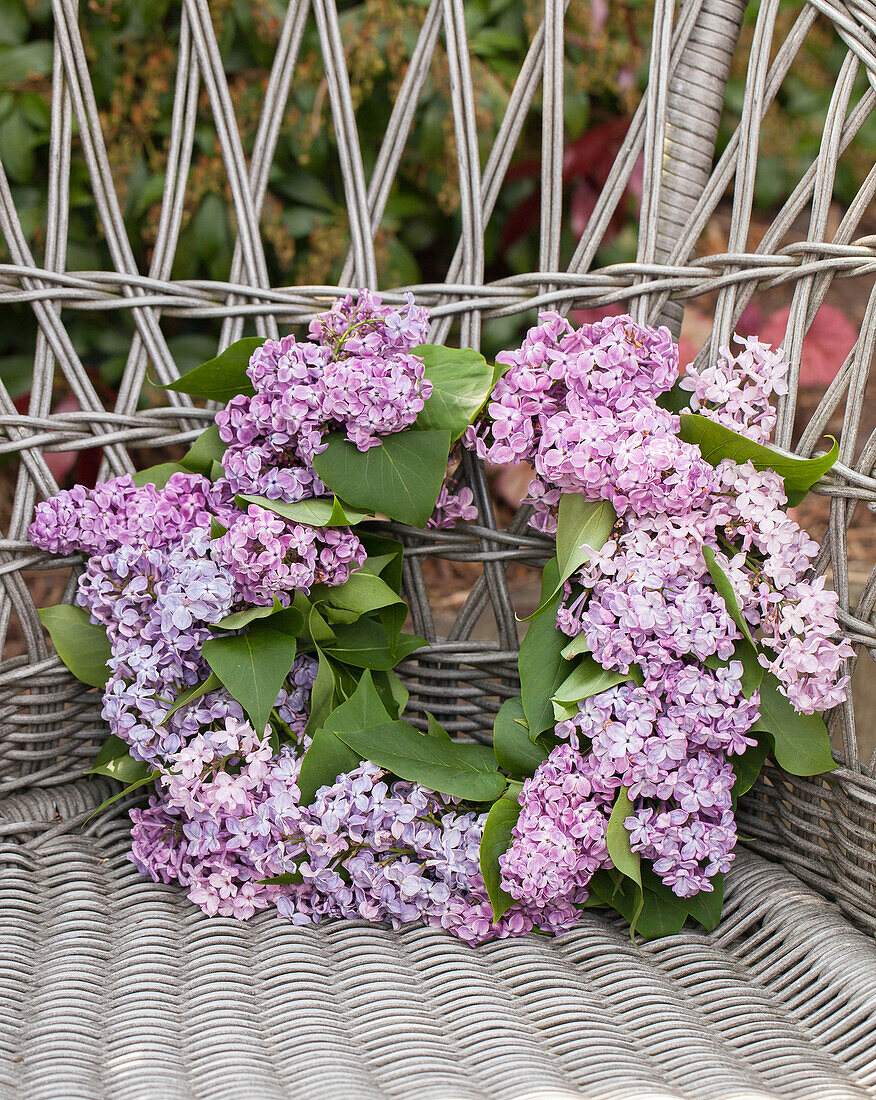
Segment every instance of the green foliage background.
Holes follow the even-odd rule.
[[[82,0],[80,17],[105,138],[129,236],[140,271],[147,271],[158,223],[170,127],[179,21],[179,0]],[[332,283],[337,279],[348,247],[348,222],[316,29],[311,18],[306,31],[261,219],[273,285]],[[442,279],[459,232],[455,148],[446,61],[440,43],[376,243],[383,287]],[[39,264],[44,249],[53,22],[49,0],[0,0],[0,153],[28,239]],[[571,0],[566,21],[566,147],[585,139],[590,128],[631,114],[641,93],[652,15],[651,0]],[[367,174],[373,164],[404,69],[425,12],[425,0],[341,0],[340,13]],[[757,199],[768,206],[788,191],[817,147],[821,124],[843,53],[826,25],[804,50],[805,63],[783,91],[764,152]],[[229,191],[207,96],[202,90],[193,160],[173,278],[223,280],[229,272],[234,236]],[[482,157],[485,161],[543,6],[538,0],[465,0]],[[210,5],[246,152],[252,145],[285,6],[284,0],[212,0]],[[486,234],[487,276],[494,277],[537,268],[538,215],[521,218],[520,206],[538,187],[533,174],[507,181]],[[123,311],[77,313],[70,309],[64,319],[96,386],[110,399],[127,354],[133,326]],[[74,136],[67,269],[98,270],[111,267],[85,164]],[[0,328],[0,373],[15,397],[28,391],[36,326],[29,306],[7,308],[7,323]],[[166,319],[162,322],[182,371],[215,354],[216,325]],[[848,200],[876,151],[872,124],[839,177],[839,200]],[[633,258],[635,243],[635,202],[627,201],[617,235],[599,259],[608,262]],[[516,151],[515,164],[537,159],[542,134],[537,100]],[[487,353],[517,338],[520,319],[491,323],[486,334]],[[728,128],[742,96],[746,51],[743,45],[730,89]],[[521,231],[503,240],[503,231],[516,216]],[[800,3],[788,0],[780,17],[790,20]],[[575,246],[567,227],[564,256]],[[10,259],[0,241],[0,262]]]

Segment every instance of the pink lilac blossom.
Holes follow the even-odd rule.
[[[690,391],[690,406],[692,411],[706,414],[712,419],[758,442],[768,441],[776,420],[775,410],[770,402],[770,396],[788,394],[786,377],[788,365],[781,348],[774,350],[753,336],[741,338],[737,336],[735,340],[741,350],[734,356],[728,346],[721,348],[717,362],[698,369],[689,364],[680,384],[683,389]]]
[[[737,834],[732,810],[733,760],[756,743],[749,733],[760,712],[759,692],[743,689],[744,665],[735,657],[742,633],[716,590],[702,552],[707,546],[732,583],[744,618],[760,635],[763,662],[800,712],[826,709],[845,696],[848,643],[836,641],[836,596],[809,575],[816,546],[787,515],[781,477],[724,461],[714,469],[677,436],[678,420],[657,403],[678,377],[677,352],[666,329],[647,329],[622,316],[575,330],[558,314],[543,314],[518,351],[498,357],[508,367],[481,422],[466,433],[466,444],[491,462],[531,461],[537,474],[530,487],[534,528],[553,534],[563,491],[612,502],[620,518],[609,540],[566,583],[556,625],[571,638],[583,635],[593,659],[631,679],[580,703],[574,716],[554,726],[555,747],[520,792],[520,815],[500,864],[501,882],[515,902],[495,923],[478,863],[486,813],[364,763],[319,790],[311,806],[302,806],[298,782],[316,659],[299,655],[277,697],[272,717],[289,739],[273,754],[267,730],[255,731],[228,692],[219,688],[170,713],[179,692],[210,674],[200,650],[220,620],[242,605],[286,604],[316,583],[341,584],[364,560],[363,544],[349,528],[315,529],[251,504],[243,513],[234,504],[239,492],[292,502],[325,492],[311,465],[328,431],[340,429],[363,451],[412,423],[431,390],[413,348],[426,337],[427,317],[411,300],[395,311],[361,290],[312,323],[309,341],[266,341],[248,367],[256,394],[234,398],[216,419],[227,450],[224,475],[213,484],[197,475],[175,475],[162,491],[122,477],[90,491],[78,487],[39,507],[30,535],[35,544],[55,553],[83,552],[89,557],[76,599],[107,631],[112,651],[103,713],[112,730],[160,775],[147,809],[133,810],[132,861],[155,880],[180,882],[204,911],[244,919],[269,906],[296,924],[336,917],[427,923],[473,943],[537,929],[561,932],[575,924],[595,872],[611,868],[606,829],[618,791],[624,787],[634,807],[624,822],[632,847],[680,898],[711,890],[732,859]],[[785,386],[782,356],[749,340],[735,357],[726,348],[716,368],[687,373],[694,408],[758,439],[766,439],[773,422],[769,398]],[[445,484],[431,526],[476,518],[471,490]],[[214,516],[228,531],[210,542]]]
[[[531,462],[537,475],[529,487],[533,528],[554,535],[562,492],[611,501],[620,518],[609,538],[566,583],[556,626],[572,638],[583,635],[590,655],[606,669],[641,674],[642,682],[622,685],[583,702],[576,717],[555,726],[561,741],[520,793],[521,815],[502,863],[503,886],[516,898],[561,897],[580,903],[595,870],[611,867],[603,832],[618,787],[624,786],[635,807],[627,822],[632,848],[649,861],[662,881],[682,898],[712,887],[711,878],[728,867],[736,838],[731,799],[733,760],[756,742],[748,735],[759,714],[759,691],[743,691],[743,664],[733,659],[742,634],[715,586],[703,554],[707,547],[730,581],[744,617],[760,633],[761,659],[797,710],[806,714],[834,706],[844,698],[849,678],[841,674],[852,647],[837,638],[836,595],[807,575],[818,547],[787,514],[782,477],[724,460],[714,469],[677,437],[678,423],[657,401],[677,381],[677,360],[664,332],[643,331],[626,316],[577,330],[556,314],[543,314],[518,351],[498,358],[511,367],[496,386],[485,417],[465,434],[465,443],[493,462]],[[717,365],[689,372],[681,387],[691,392],[691,408],[762,443],[776,421],[770,396],[787,392],[783,355],[749,338],[736,356],[723,348]]]

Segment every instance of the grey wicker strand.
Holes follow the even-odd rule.
[[[0,665],[0,1091],[15,1098],[392,1097],[523,1099],[858,1097],[876,1094],[876,949],[865,933],[876,934],[876,760],[861,757],[862,725],[850,700],[829,717],[841,767],[827,776],[802,779],[769,768],[738,814],[746,846],[729,877],[725,917],[712,935],[689,931],[636,948],[621,923],[590,913],[577,930],[559,938],[501,942],[473,951],[435,930],[338,923],[303,930],[263,914],[248,925],[203,917],[176,888],[153,885],[126,862],[126,806],[84,824],[110,787],[81,779],[104,732],[98,694],[74,682],[47,645],[34,605],[33,576],[57,575],[71,599],[80,561],[56,561],[29,546],[26,535],[35,504],[58,490],[45,455],[100,447],[103,477],[132,471],[131,448],[156,451],[194,439],[213,415],[172,391],[163,406],[139,407],[147,372],[165,383],[177,375],[164,325],[182,320],[210,328],[220,349],[246,332],[268,337],[306,321],[349,288],[366,283],[396,302],[407,289],[433,310],[432,340],[479,346],[482,330],[499,318],[534,319],[537,310],[621,306],[678,334],[688,301],[712,302],[716,323],[699,356],[715,355],[755,295],[787,287],[791,301],[786,340],[794,384],[779,408],[778,445],[803,456],[819,452],[826,428],[842,419],[840,462],[815,490],[830,499],[830,523],[815,567],[832,578],[857,677],[876,655],[876,562],[862,581],[848,570],[848,528],[876,506],[876,431],[868,435],[862,416],[876,338],[876,239],[859,231],[876,195],[876,167],[837,221],[831,204],[837,171],[876,107],[876,1],[800,0],[789,23],[778,0],[760,0],[754,15],[744,100],[716,158],[728,76],[749,5],[743,0],[655,0],[649,84],[586,226],[570,255],[563,256],[564,27],[569,0],[548,0],[493,142],[482,161],[463,0],[430,0],[383,136],[359,130],[336,0],[290,0],[282,22],[251,155],[245,154],[208,0],[180,0],[174,109],[167,141],[167,181],[149,269],[138,271],[115,187],[76,0],[52,0],[55,29],[49,188],[44,250],[34,256],[0,163],[0,225],[9,261],[0,265],[0,306],[27,306],[38,336],[27,411],[18,411],[0,377],[0,453],[17,470],[14,495],[0,542],[0,636],[19,646]],[[430,710],[453,732],[486,740],[500,701],[515,694],[518,627],[507,574],[511,565],[541,566],[552,544],[527,528],[524,510],[504,529],[497,523],[484,470],[468,457],[463,468],[480,510],[478,523],[429,533],[389,524],[406,546],[405,586],[414,624],[431,645],[404,664],[415,724]],[[308,25],[318,40],[349,220],[349,249],[338,286],[271,286],[260,227],[272,166]],[[410,287],[385,286],[375,243],[431,70],[446,64],[460,201],[458,244],[443,281]],[[846,51],[817,150],[759,241],[751,230],[765,121],[815,27]],[[225,280],[173,279],[199,113],[206,102],[218,134],[238,238]],[[540,108],[542,145],[539,271],[487,280],[483,242],[528,115]],[[855,345],[800,431],[799,384],[804,339],[838,279],[863,286],[869,300]],[[134,332],[112,408],[104,405],[69,335],[69,318],[130,315]],[[71,169],[79,157],[87,170],[111,260],[108,271],[69,271],[67,252]],[[644,184],[636,261],[599,266],[605,234],[641,161]],[[473,564],[480,571],[451,627],[433,612],[425,565],[430,559]],[[710,252],[705,229],[732,192],[726,248]],[[79,409],[53,411],[51,391],[61,378]],[[483,615],[496,623],[492,638],[476,633]]]

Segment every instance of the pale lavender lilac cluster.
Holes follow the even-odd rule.
[[[852,647],[837,638],[836,595],[806,576],[818,547],[787,514],[782,478],[725,460],[714,469],[703,461],[697,448],[678,439],[679,420],[656,403],[678,380],[677,352],[667,330],[644,329],[625,316],[575,329],[557,314],[544,314],[518,351],[498,357],[511,367],[496,386],[484,420],[467,431],[466,443],[491,462],[531,462],[538,476],[529,488],[536,529],[555,532],[559,496],[569,491],[612,503],[619,517],[610,538],[566,584],[556,623],[570,637],[584,636],[588,653],[603,667],[624,674],[640,670],[643,684],[626,683],[581,702],[576,716],[555,726],[559,743],[520,792],[521,812],[510,848],[500,861],[504,889],[527,905],[547,897],[581,903],[594,872],[613,867],[606,848],[606,826],[619,788],[625,788],[634,805],[625,822],[631,845],[677,895],[684,897],[712,889],[714,875],[727,869],[737,837],[732,809],[733,759],[755,743],[748,734],[759,715],[759,692],[743,692],[743,665],[732,657],[741,634],[713,584],[702,551],[707,546],[730,579],[748,623],[759,630],[767,654],[759,658],[799,712],[826,710],[844,700],[849,678],[841,674]],[[776,420],[769,397],[786,392],[786,364],[780,352],[747,338],[738,356],[724,349],[716,367],[688,371],[682,384],[701,413],[762,443]]]

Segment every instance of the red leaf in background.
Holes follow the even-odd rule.
[[[833,380],[857,338],[858,334],[854,324],[843,311],[831,304],[824,304],[819,310],[803,342],[800,378],[800,388],[825,389]],[[764,342],[776,347],[784,344],[790,308],[786,306],[770,314],[754,331],[743,329],[741,323],[745,315],[740,320],[739,331],[749,335],[756,335]]]
[[[96,485],[100,465],[101,453],[100,448],[90,448],[86,450],[54,451],[44,451],[44,457],[49,469],[61,489],[69,484],[78,483],[90,488]],[[67,394],[51,409],[52,413],[65,413],[79,410],[80,406],[72,394]],[[16,398],[14,403],[17,411],[23,415],[27,415],[30,399],[29,393]]]
[[[571,185],[571,212],[573,232],[578,236],[583,232],[591,215],[599,194],[604,186],[629,127],[630,119],[617,118],[591,128],[565,149],[563,161],[563,181],[565,186]],[[540,218],[541,190],[537,190],[520,203],[508,216],[501,237],[501,247],[506,249],[537,226]],[[507,179],[540,179],[541,162],[530,160],[513,166],[507,173]],[[605,239],[609,240],[621,229],[627,217],[621,201],[609,225]],[[627,190],[628,194],[641,195],[641,170],[637,167],[638,174],[634,171]]]

